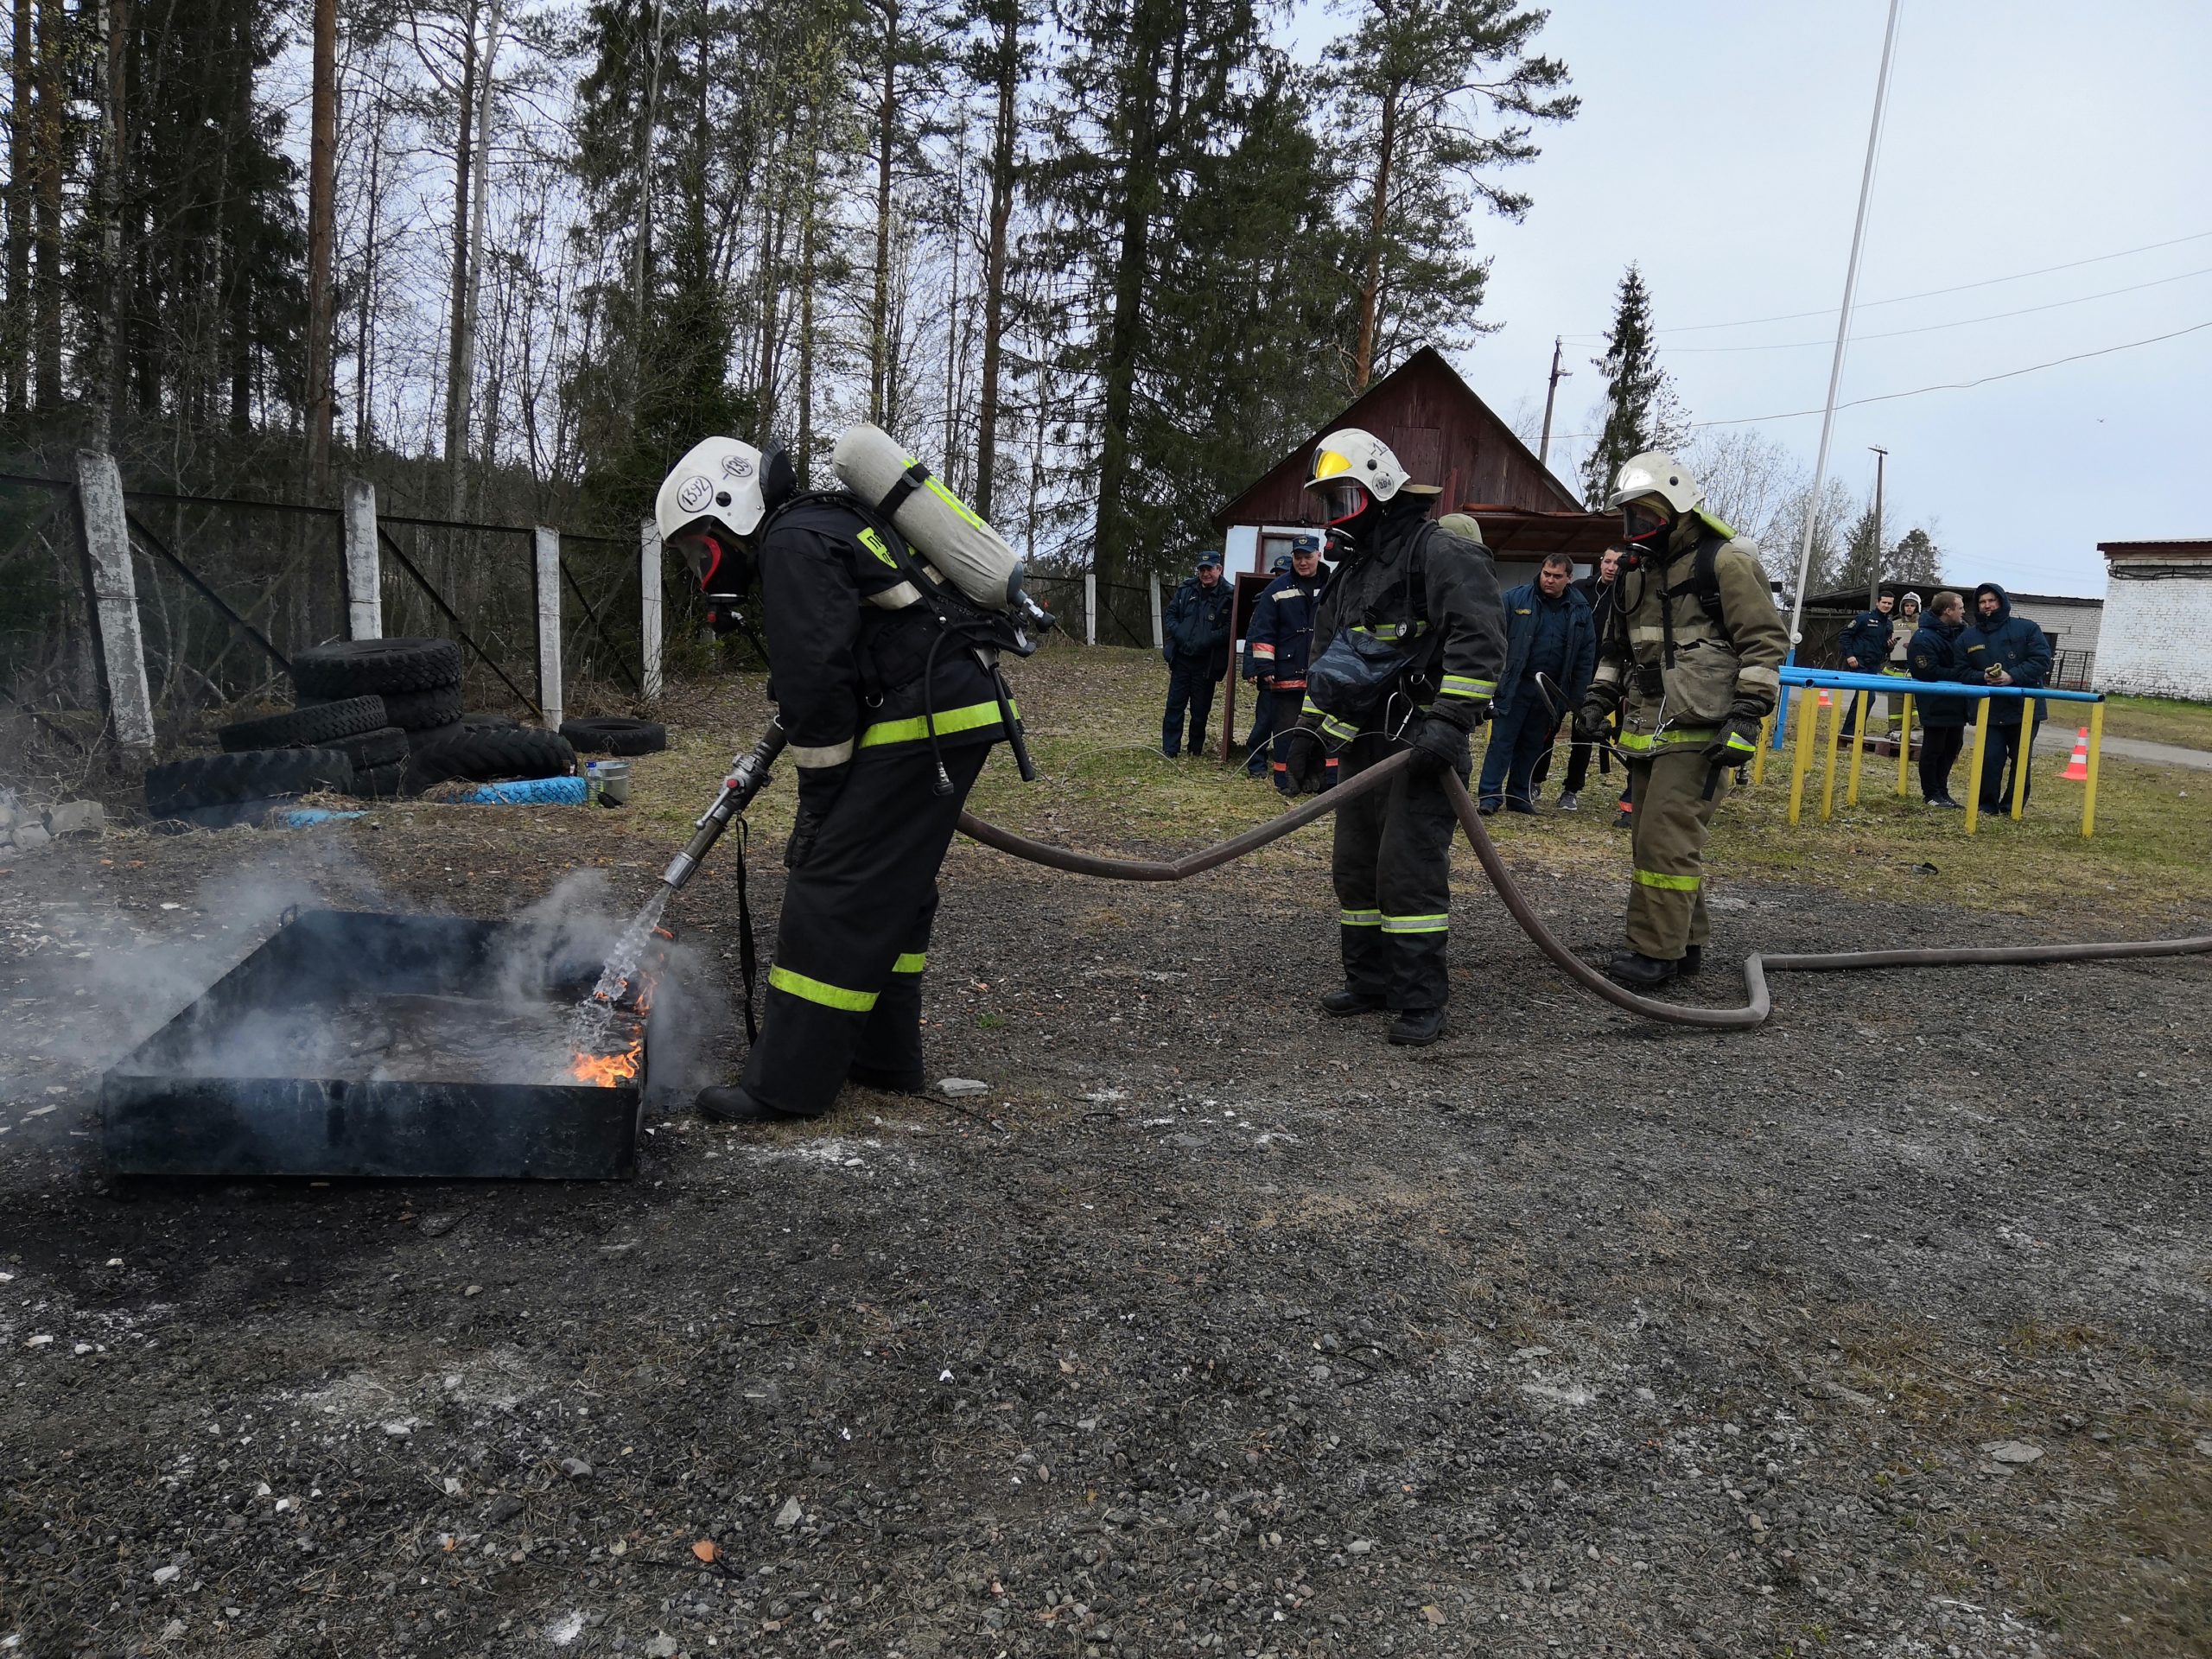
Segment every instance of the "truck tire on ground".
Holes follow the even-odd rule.
[[[321,746],[390,725],[383,698],[371,694],[307,704],[283,713],[229,724],[218,729],[219,747],[226,753]]]
[[[357,772],[404,761],[410,749],[410,734],[395,726],[391,726],[338,741],[327,746],[346,753]]]
[[[463,728],[441,741],[414,746],[409,758],[407,787],[410,793],[447,780],[489,781],[518,779],[537,779],[574,772],[575,753],[565,737],[536,728]]]
[[[581,753],[621,756],[630,756],[662,752],[667,747],[664,725],[652,721],[618,717],[580,717],[563,721],[559,731]]]
[[[459,720],[461,725],[473,728],[498,729],[516,729],[521,724],[517,717],[503,713],[476,711],[467,711],[461,714]]]
[[[293,656],[291,666],[295,686],[302,699],[334,699],[374,693],[416,691],[461,683],[462,664],[460,647],[449,639],[404,638],[340,642],[308,647]]]
[[[365,768],[357,767],[351,793],[358,798],[377,800],[398,798],[404,791],[408,761],[403,759]]]
[[[343,752],[321,747],[259,750],[192,757],[150,768],[145,777],[148,809],[156,819],[177,817],[191,809],[219,806],[327,788],[347,789],[353,782],[353,764]]]
[[[419,691],[390,693],[384,697],[390,724],[412,733],[446,726],[457,721],[461,715],[462,690],[457,683],[429,688]]]

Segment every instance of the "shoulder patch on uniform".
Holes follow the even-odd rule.
[[[857,537],[858,543],[882,563],[895,571],[898,568],[897,562],[874,527],[868,526],[861,529]]]

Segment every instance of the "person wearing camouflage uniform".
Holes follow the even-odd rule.
[[[1752,758],[1764,720],[1777,706],[1789,637],[1753,546],[1700,506],[1703,492],[1675,456],[1650,451],[1632,458],[1622,468],[1606,507],[1622,511],[1630,554],[1622,566],[1614,617],[1599,643],[1599,665],[1577,719],[1577,736],[1600,742],[1617,708],[1623,715],[1618,747],[1627,762],[1633,803],[1633,879],[1626,917],[1626,946],[1610,964],[1614,979],[1645,989],[1699,969],[1710,928],[1701,861],[1707,834],[1728,775]]]

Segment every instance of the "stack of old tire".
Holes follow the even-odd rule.
[[[461,657],[454,642],[435,639],[391,639],[335,643],[303,649],[290,663],[297,704],[292,710],[224,726],[217,733],[223,753],[193,757],[153,767],[145,778],[148,807],[154,817],[215,828],[252,820],[312,791],[330,790],[373,800],[416,792],[449,779],[491,780],[564,775],[575,768],[575,750],[557,734],[521,728],[508,715],[466,714],[461,708]]]
[[[293,658],[292,671],[300,713],[367,698],[381,698],[385,723],[374,761],[365,754],[357,760],[357,793],[372,798],[414,793],[449,780],[485,781],[545,778],[572,773],[576,755],[569,743],[558,734],[521,727],[510,716],[463,713],[461,650],[453,641],[434,639],[391,639],[340,642],[308,648]],[[387,761],[380,757],[397,736],[397,754]]]

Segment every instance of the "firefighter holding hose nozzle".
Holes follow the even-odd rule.
[[[996,667],[996,650],[1032,648],[1004,615],[964,598],[966,570],[942,548],[920,557],[900,531],[909,496],[941,517],[956,507],[974,526],[953,554],[994,534],[874,428],[855,428],[839,444],[840,476],[879,476],[867,498],[848,492],[800,493],[789,455],[726,437],[709,437],[684,455],[660,487],[655,514],[663,541],[681,551],[700,584],[718,631],[734,626],[751,577],[760,578],[772,676],[768,690],[798,773],[797,818],[784,858],[788,874],[761,1030],[736,1084],[701,1090],[702,1113],[730,1122],[813,1116],[828,1110],[845,1081],[912,1093],[926,1084],[919,1027],[922,976],[938,896],[936,877],[965,799],[994,741],[1019,738],[1019,722]],[[1019,565],[996,571],[1002,608],[1020,601]]]
[[[1617,577],[1613,613],[1598,644],[1599,666],[1575,720],[1576,739],[1601,744],[1616,709],[1623,715],[1618,747],[1627,762],[1631,799],[1633,880],[1626,916],[1626,947],[1611,957],[1610,975],[1630,988],[1648,989],[1700,970],[1710,929],[1701,860],[1710,822],[1728,775],[1752,759],[1764,719],[1776,707],[1789,639],[1753,546],[1702,507],[1703,490],[1675,456],[1647,451],[1624,464],[1605,507],[1621,512],[1628,549]]]
[[[1443,779],[1448,770],[1465,781],[1471,769],[1469,733],[1486,717],[1504,656],[1504,617],[1492,561],[1471,518],[1428,519],[1440,488],[1414,483],[1388,445],[1359,429],[1339,429],[1321,439],[1306,485],[1310,518],[1319,518],[1339,561],[1319,601],[1299,728],[1310,735],[1289,741],[1303,786],[1319,786],[1325,756],[1338,757],[1343,783],[1405,747],[1414,758],[1388,787],[1353,800],[1336,813],[1332,874],[1338,902],[1344,986],[1320,999],[1326,1014],[1348,1017],[1385,1009],[1394,1014],[1388,1039],[1397,1046],[1426,1046],[1442,1035],[1448,995],[1449,853],[1457,818]]]

